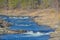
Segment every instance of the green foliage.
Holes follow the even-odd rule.
[[[9,0],[8,2],[8,6],[11,7],[16,7],[16,6],[18,2],[18,0]]]
[[[28,2],[26,1],[28,0],[21,0],[21,6],[22,8],[26,8]]]
[[[47,7],[45,8],[49,7],[49,0],[42,0],[44,5],[44,7]]]
[[[1,3],[5,0],[0,0],[0,4]]]
[[[0,7],[3,7],[4,3],[4,0],[0,0]]]
[[[8,7],[11,8],[13,8],[17,6],[18,4],[18,2],[22,9],[23,8],[29,8],[29,7],[33,8],[40,7],[38,8],[45,7],[45,8],[49,7],[50,3],[49,5],[49,0],[41,0],[39,1],[43,2],[39,5],[38,1],[40,0],[12,0],[8,0]],[[5,1],[7,1],[7,0],[0,0],[0,6],[2,6],[3,6]],[[1,4],[2,4],[3,5],[1,5]],[[43,6],[42,7],[42,5],[43,5]]]

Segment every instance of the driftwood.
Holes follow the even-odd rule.
[[[9,30],[4,28],[0,28],[0,34],[17,34],[26,33],[28,31],[24,30]]]
[[[18,33],[19,34],[27,32],[28,31],[22,30],[16,30],[18,31],[14,30],[10,30],[6,33],[10,34],[14,34]]]

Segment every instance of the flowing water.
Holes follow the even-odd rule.
[[[29,31],[21,34],[8,34],[0,35],[0,40],[49,40],[50,38],[50,33],[54,31],[53,29],[48,26],[44,25],[39,25],[33,21],[32,17],[24,16],[20,17],[12,16],[11,17],[5,16],[0,16],[1,19],[3,19],[8,22],[13,23],[11,24],[14,24],[7,29],[14,30],[24,30]]]

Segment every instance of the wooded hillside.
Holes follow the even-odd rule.
[[[4,9],[2,8],[9,9],[40,9],[38,8],[42,9],[40,8],[46,8],[55,6],[57,5],[54,5],[55,0],[0,0],[0,9]]]

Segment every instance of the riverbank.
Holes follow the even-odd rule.
[[[56,12],[58,11],[52,8],[50,9],[45,9],[39,10],[41,9],[31,10],[7,10],[1,11],[0,15],[4,15],[15,16],[32,16],[30,17],[39,16],[35,18],[34,17],[34,21],[40,25],[40,24],[43,25],[47,25],[53,28],[54,28],[55,24],[56,26],[58,21],[58,15],[60,15]],[[52,22],[53,22],[53,23],[52,24]]]
[[[40,9],[32,11],[22,10],[7,10],[9,11],[5,10],[0,13],[0,15],[6,15],[13,16],[11,15],[18,16],[16,15],[21,16],[32,16],[30,17],[39,16],[33,19],[37,24],[42,25],[47,25],[54,29],[57,25],[58,26],[55,32],[54,31],[51,35],[52,38],[49,40],[59,40],[60,39],[59,35],[60,37],[60,26],[58,22],[60,22],[60,11],[58,14],[57,11],[54,9],[49,9],[39,10]],[[11,31],[10,30],[10,32],[11,32]]]

